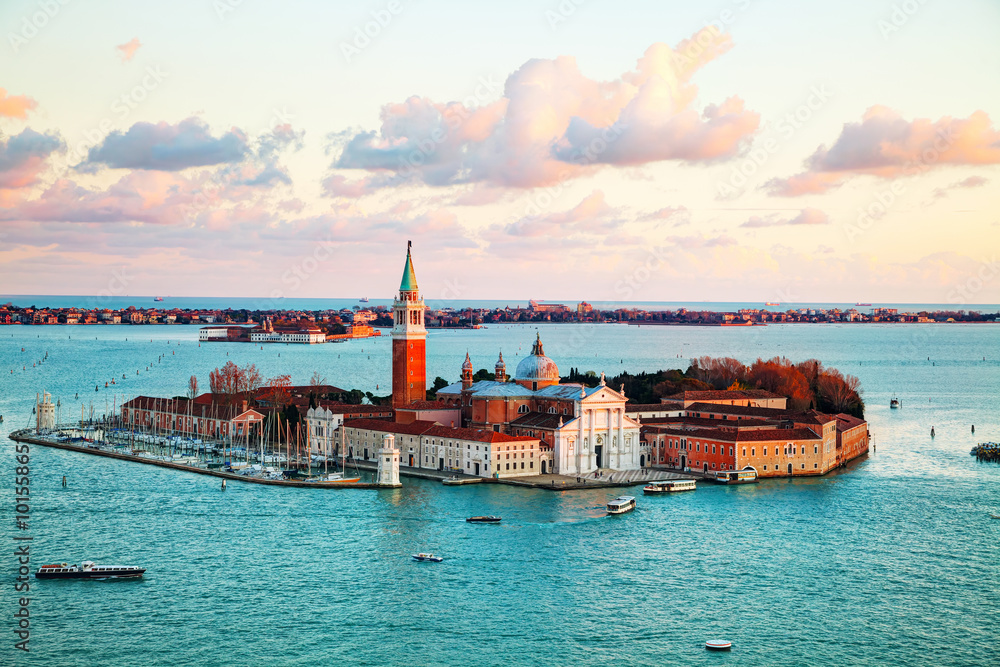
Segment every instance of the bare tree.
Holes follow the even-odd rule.
[[[198,384],[197,377],[193,374],[190,378],[188,385],[188,397],[192,400],[197,397],[198,393]]]

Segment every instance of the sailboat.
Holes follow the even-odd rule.
[[[344,432],[343,425],[341,425],[341,436],[342,472],[329,472],[328,467],[329,455],[324,455],[324,473],[321,475],[308,477],[303,481],[319,484],[329,484],[352,483],[359,482],[361,477],[345,478],[346,468],[344,464],[344,451],[343,442]],[[308,438],[309,456],[311,462],[311,447],[312,439]]]

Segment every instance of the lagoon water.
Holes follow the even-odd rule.
[[[319,346],[197,344],[197,326],[0,327],[0,411],[3,415],[4,527],[1,664],[39,665],[528,664],[565,665],[1000,665],[1000,546],[1000,465],[978,464],[967,452],[976,441],[1000,440],[1000,325],[796,325],[742,328],[557,325],[538,327],[548,353],[566,375],[570,367],[609,374],[686,367],[691,356],[816,358],[862,379],[875,452],[843,472],[816,479],[768,481],[745,487],[708,487],[675,497],[640,497],[635,513],[609,518],[602,509],[616,489],[557,493],[491,485],[450,488],[404,477],[404,488],[393,491],[282,489],[232,483],[224,494],[212,478],[39,447],[31,448],[31,523],[32,564],[89,560],[146,566],[149,570],[142,582],[32,581],[30,654],[13,650],[14,573],[11,481],[15,465],[7,432],[28,425],[36,391],[50,390],[64,422],[79,417],[81,406],[100,415],[127,396],[182,394],[192,373],[206,386],[209,371],[227,360],[256,363],[265,376],[287,373],[304,384],[316,369],[335,385],[388,394],[389,338]],[[432,331],[428,339],[428,375],[456,380],[467,349],[477,368],[492,368],[501,347],[510,372],[530,349],[536,326],[515,325],[476,330]],[[735,644],[730,654],[708,654],[703,641],[726,638]],[[409,554],[431,550],[447,558],[442,564],[413,563]],[[465,516],[502,514],[503,525],[467,525]],[[888,410],[891,396],[902,398],[902,410]]]

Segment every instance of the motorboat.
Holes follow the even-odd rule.
[[[498,516],[476,516],[467,518],[466,521],[470,523],[498,523],[502,521],[502,517]]]
[[[37,579],[94,579],[117,578],[137,578],[142,577],[146,569],[132,566],[100,566],[91,561],[83,561],[79,567],[74,564],[67,563],[44,565],[34,574]]]
[[[442,562],[443,558],[430,553],[419,553],[412,556],[413,560],[420,562]]]
[[[705,646],[707,650],[720,651],[726,651],[730,650],[732,645],[730,641],[718,640],[709,640],[711,641],[706,641]]]
[[[890,408],[892,409],[896,409],[900,407],[900,401],[895,396],[891,398],[890,403]]]
[[[687,491],[692,491],[696,490],[696,480],[672,480],[651,482],[642,489],[645,495],[651,495]]]
[[[630,496],[621,496],[607,503],[607,510],[609,514],[615,515],[629,512],[635,509],[636,505],[636,501],[634,497]]]

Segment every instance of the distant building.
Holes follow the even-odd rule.
[[[555,303],[544,303],[530,300],[528,310],[532,312],[543,313],[567,313],[571,311],[566,305]]]
[[[755,407],[785,409],[787,401],[785,397],[763,390],[703,390],[687,391],[661,398],[661,403],[686,408],[695,403],[712,403],[728,405],[740,405],[750,407]]]

